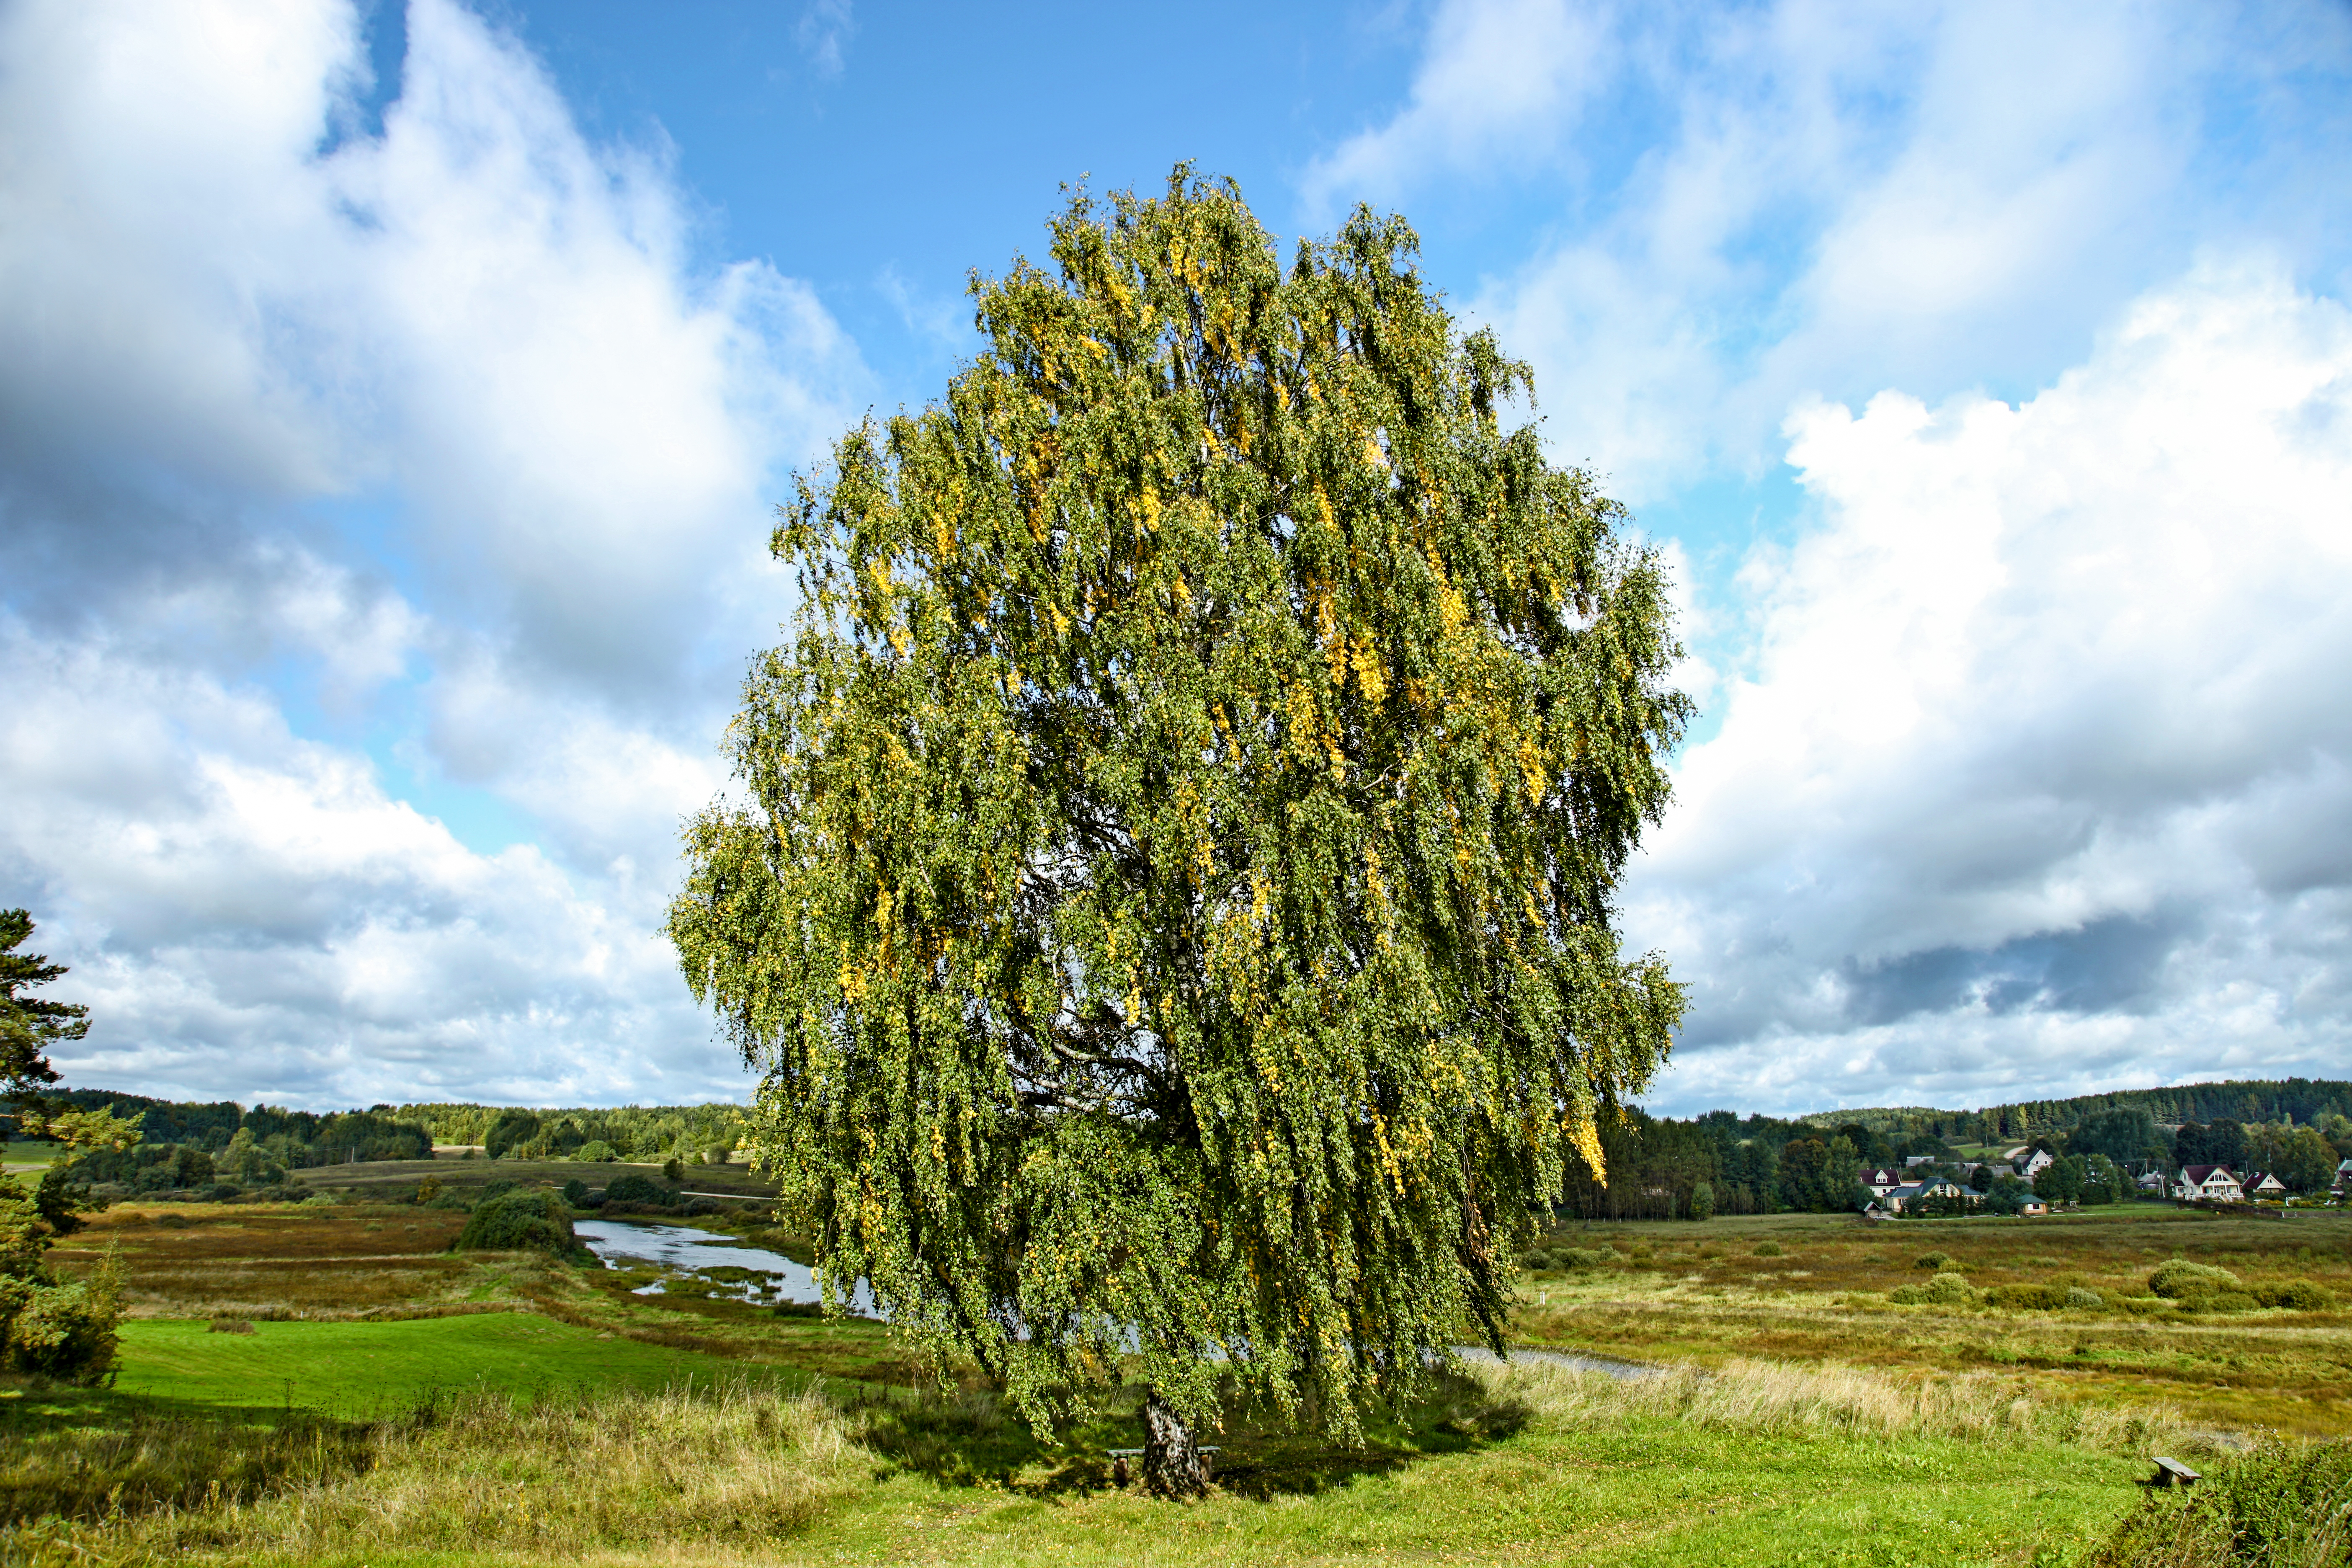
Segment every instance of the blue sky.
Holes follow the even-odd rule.
[[[1693,988],[1693,1021],[1650,1103],[1665,1111],[1991,1100],[2209,1077],[2338,1072],[2352,1057],[2352,728],[2331,693],[2352,661],[2352,329],[2347,320],[2352,23],[2340,5],[1606,5],[1523,0],[1144,11],[815,4],[648,5],[196,0],[173,7],[15,0],[1,6],[0,667],[18,700],[0,719],[0,901],[29,905],[100,1022],[66,1066],[78,1080],[154,1092],[327,1104],[447,1096],[539,1102],[734,1097],[747,1080],[688,1003],[658,931],[680,816],[725,785],[715,746],[741,664],[787,609],[763,539],[786,474],[865,411],[928,400],[972,346],[963,280],[1036,247],[1064,182],[1154,187],[1180,158],[1235,179],[1278,237],[1326,232],[1359,200],[1405,212],[1423,235],[1425,276],[1533,364],[1551,453],[1601,472],[1675,565],[1701,721],[1678,763],[1680,800],[1623,890],[1629,940],[1664,950]]]

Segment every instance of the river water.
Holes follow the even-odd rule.
[[[683,1226],[600,1220],[575,1221],[576,1236],[608,1267],[650,1262],[677,1277],[694,1279],[718,1292],[759,1304],[814,1303],[821,1299],[811,1268],[779,1253],[741,1244],[734,1238]],[[862,1281],[850,1308],[860,1315],[874,1315],[871,1295]],[[657,1280],[635,1289],[640,1295],[666,1293],[665,1282]]]
[[[646,1262],[754,1304],[814,1303],[821,1298],[810,1268],[773,1251],[741,1245],[731,1237],[682,1226],[587,1219],[574,1223],[577,1236],[608,1267]],[[1511,1361],[1542,1363],[1631,1380],[1658,1374],[1663,1369],[1613,1358],[1528,1348],[1513,1350]],[[1465,1362],[1494,1363],[1499,1359],[1485,1346],[1458,1346],[1455,1351]],[[875,1316],[871,1293],[862,1281],[850,1306],[859,1315]],[[665,1293],[665,1282],[657,1280],[635,1289],[640,1295]]]

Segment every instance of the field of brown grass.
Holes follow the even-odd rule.
[[[2034,1220],[1994,1219],[1866,1224],[1850,1216],[1785,1215],[1676,1224],[1594,1226],[1564,1231],[1554,1244],[1616,1250],[1623,1262],[1530,1277],[1517,1327],[1528,1343],[1595,1348],[1627,1355],[1713,1365],[1741,1357],[1869,1366],[1920,1377],[1991,1371],[2010,1374],[2050,1398],[2173,1407],[2217,1427],[2328,1437],[2352,1433],[2352,1216],[2323,1211],[2261,1218],[2139,1205]],[[2227,1268],[2252,1287],[2305,1278],[2333,1289],[2339,1306],[2328,1312],[2187,1313],[2147,1298],[2147,1275],[2174,1256]],[[2105,1300],[2095,1311],[1893,1305],[1892,1290],[1930,1278],[1916,1260],[1940,1252],[1979,1289],[2013,1283],[2084,1287]]]

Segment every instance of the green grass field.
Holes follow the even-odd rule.
[[[751,1371],[739,1360],[636,1342],[525,1312],[497,1312],[394,1321],[262,1321],[248,1334],[213,1332],[205,1321],[138,1320],[123,1325],[117,1393],[182,1404],[267,1408],[286,1405],[354,1418],[400,1413],[431,1395],[488,1390],[537,1394],[604,1388],[650,1390],[694,1380],[707,1384]]]
[[[635,1297],[650,1271],[584,1269],[530,1256],[454,1253],[459,1214],[378,1200],[317,1205],[119,1205],[52,1254],[69,1273],[114,1250],[131,1286],[120,1376],[111,1390],[0,1389],[0,1563],[172,1562],[369,1564],[940,1563],[1827,1563],[2028,1568],[2084,1563],[2146,1495],[2134,1484],[2158,1451],[2211,1468],[2240,1434],[2265,1428],[2323,1438],[2352,1429],[2352,1310],[2200,1315],[2132,1299],[2155,1260],[2178,1254],[2228,1267],[2252,1282],[2308,1277],[2352,1301],[2352,1215],[2228,1218],[2145,1205],[2041,1223],[1968,1221],[1884,1227],[1819,1215],[1576,1228],[1554,1243],[1612,1247],[1603,1265],[1530,1275],[1517,1327],[1524,1342],[1613,1351],[1685,1370],[1636,1384],[1528,1366],[1451,1381],[1350,1450],[1236,1410],[1220,1435],[1219,1489],[1202,1503],[1172,1506],[1113,1485],[1106,1449],[1141,1440],[1131,1407],[1044,1445],[982,1390],[941,1397],[877,1324],[795,1318],[690,1291]],[[2109,1299],[2096,1312],[1894,1305],[1926,1248],[1947,1254],[1977,1284],[2080,1281]],[[702,1222],[771,1244],[762,1209]],[[207,1316],[251,1317],[253,1335],[208,1332]]]

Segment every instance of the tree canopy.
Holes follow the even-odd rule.
[[[1685,1003],[1660,957],[1621,954],[1612,895],[1628,856],[1669,796],[1664,763],[1690,710],[1667,677],[1678,656],[1662,568],[1586,473],[1548,464],[1533,426],[1503,422],[1530,377],[1486,331],[1465,334],[1416,272],[1411,228],[1365,210],[1285,266],[1235,190],[1178,170],[1162,198],[1075,196],[1051,226],[1051,270],[1024,262],[971,286],[985,346],[933,407],[851,430],[780,514],[772,546],[799,582],[790,642],[755,658],[730,740],[741,792],[694,817],[670,926],[687,978],[761,1077],[748,1143],[810,1236],[829,1292],[865,1278],[893,1322],[940,1352],[974,1357],[1042,1425],[1130,1364],[1186,1419],[1213,1415],[1221,1381],[1349,1436],[1369,1400],[1405,1393],[1467,1331],[1501,1344],[1514,1258],[1572,1163],[1603,1175],[1599,1126],[1660,1067]]]
[[[47,1059],[47,1052],[56,1042],[83,1038],[89,1028],[86,1007],[28,994],[68,973],[64,966],[49,963],[45,955],[18,952],[36,928],[28,910],[22,909],[0,910],[0,1091],[24,1100],[59,1078]]]

